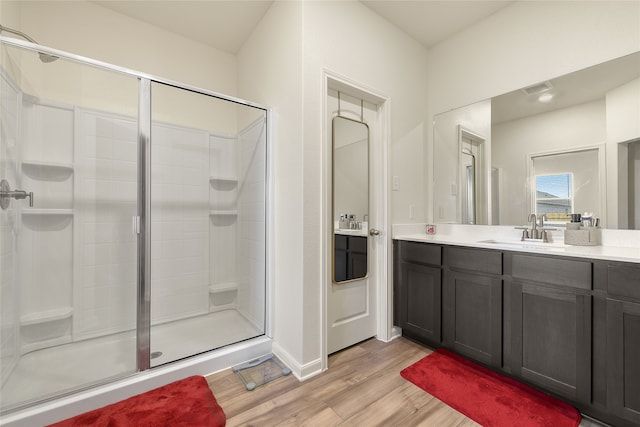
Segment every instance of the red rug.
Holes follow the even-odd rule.
[[[535,427],[547,426],[552,427],[577,427],[582,417],[576,409],[565,403],[525,385],[478,365],[444,349],[440,349],[401,371],[401,376],[453,408],[485,427]]]
[[[51,425],[57,427],[76,427],[81,426],[104,427],[161,427],[169,426],[173,427],[218,426],[223,427],[226,423],[226,417],[211,391],[205,378],[201,376],[193,376],[127,399],[68,419]]]

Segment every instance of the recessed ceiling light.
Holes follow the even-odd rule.
[[[540,95],[539,94],[538,100],[539,102],[546,103],[552,100],[553,98],[553,94],[547,92]]]

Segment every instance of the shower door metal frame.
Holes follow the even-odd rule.
[[[137,322],[136,326],[137,372],[151,369],[150,363],[151,283],[151,122],[151,83],[158,83],[261,110],[265,113],[266,133],[265,220],[266,227],[265,242],[266,255],[265,290],[265,312],[264,335],[271,336],[272,313],[268,309],[271,298],[269,285],[271,276],[270,261],[270,235],[272,227],[268,200],[272,191],[270,176],[271,110],[267,107],[253,102],[188,85],[78,55],[17,39],[0,35],[0,43],[80,63],[86,65],[136,78],[138,79],[138,149],[137,153],[138,165],[137,214],[132,218],[133,232],[137,234]]]
[[[137,215],[134,219],[134,227],[138,237],[137,249],[138,253],[137,288],[137,320],[136,324],[137,348],[137,371],[143,371],[150,368],[150,339],[151,315],[151,166],[151,79],[140,77],[138,85],[139,92],[138,125],[138,186]]]

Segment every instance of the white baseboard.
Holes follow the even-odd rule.
[[[305,364],[301,364],[276,342],[273,342],[272,348],[273,354],[285,364],[300,381],[304,381],[313,377],[321,373],[322,371],[322,362],[320,358]]]

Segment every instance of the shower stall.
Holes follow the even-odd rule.
[[[266,335],[267,154],[269,110],[261,105],[180,84],[3,36],[1,40],[0,175],[2,182],[0,220],[0,399],[2,414],[18,412],[26,408],[166,367],[197,355],[215,353]]]

